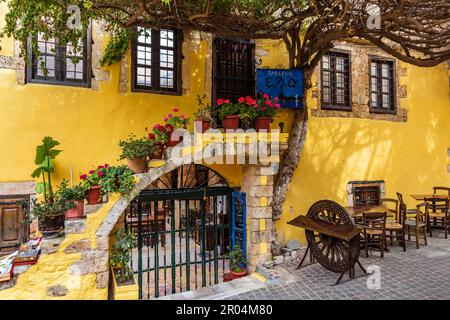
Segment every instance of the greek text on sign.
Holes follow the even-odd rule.
[[[258,92],[266,93],[273,97],[279,97],[283,107],[288,108],[303,108],[303,74],[302,70],[296,69],[258,69],[257,76],[257,86]]]

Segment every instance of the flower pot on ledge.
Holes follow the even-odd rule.
[[[90,190],[88,190],[87,195],[87,200],[89,205],[97,205],[101,203],[101,193],[100,186],[92,186]]]
[[[196,121],[195,119],[195,123],[196,131],[199,133],[204,133],[208,131],[210,127],[211,121],[207,120],[197,119]]]
[[[66,211],[65,216],[66,220],[75,220],[83,218],[84,214],[84,200],[80,200],[78,201],[74,201],[76,207],[72,209]]]
[[[229,116],[225,116],[223,119],[223,126],[224,130],[236,130],[239,128],[240,116],[238,115],[231,115]]]
[[[255,130],[258,132],[265,130],[265,131],[269,132],[271,128],[271,124],[273,120],[273,118],[265,117],[259,117],[255,119]]]
[[[114,300],[138,300],[139,298],[139,285],[138,287],[137,282],[133,277],[132,281],[123,284],[117,283],[116,276],[117,269],[111,268],[112,278],[113,284]]]
[[[136,174],[141,174],[146,172],[147,166],[147,160],[145,159],[135,158],[133,159],[128,159],[128,167]]]
[[[63,234],[65,227],[64,220],[65,222],[65,214],[64,212],[59,214],[46,217],[45,217],[43,221],[39,221],[39,230],[42,234],[44,238],[51,238],[58,237]]]
[[[152,160],[161,160],[163,159],[165,147],[164,144],[160,143],[159,143],[157,144],[156,145],[156,151],[152,154],[151,159]]]

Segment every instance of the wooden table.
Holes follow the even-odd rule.
[[[388,213],[388,217],[392,217],[393,215],[386,206],[380,206],[373,206],[353,207],[346,207],[346,209],[352,218],[362,218],[364,213],[377,212],[381,212],[381,213],[385,212]]]
[[[449,199],[450,201],[450,196],[446,195],[442,195],[424,194],[414,194],[410,196],[417,201],[425,201],[425,199],[445,200]]]

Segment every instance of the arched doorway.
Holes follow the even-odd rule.
[[[233,201],[236,193],[219,173],[202,165],[189,164],[181,167],[160,177],[132,201],[126,212],[126,228],[135,234],[136,248],[133,252],[132,267],[138,278],[140,299],[150,299],[209,286],[222,282],[223,276],[228,270],[228,254],[233,242],[232,236],[235,232],[233,208]]]

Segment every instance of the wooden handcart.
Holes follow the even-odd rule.
[[[339,285],[344,275],[348,272],[350,279],[355,279],[355,265],[358,264],[366,276],[367,272],[359,261],[360,249],[360,236],[361,230],[356,227],[348,212],[340,205],[332,201],[324,200],[326,201],[320,201],[313,205],[308,212],[307,216],[300,216],[287,223],[305,230],[308,246],[305,254],[300,264],[297,269],[301,269],[309,253],[311,258],[311,264],[317,262],[329,271],[340,274],[340,276],[335,285]]]

